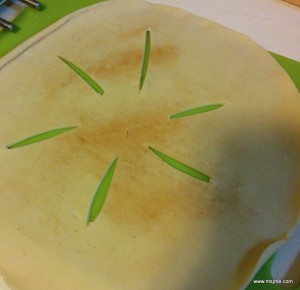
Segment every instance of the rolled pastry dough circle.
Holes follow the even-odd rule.
[[[264,250],[275,242],[286,237],[287,232],[295,225],[299,212],[300,106],[298,92],[286,74],[275,62],[268,53],[245,36],[216,24],[178,9],[132,0],[128,1],[114,0],[99,4],[72,14],[39,34],[0,61],[0,123],[0,192],[2,201],[0,205],[0,272],[12,289],[101,289],[144,290],[239,289],[246,283]],[[86,224],[90,203],[106,168],[116,156],[118,163],[104,208],[93,224]],[[215,184],[207,184],[175,170],[161,160],[148,149],[149,145],[213,177]],[[49,130],[69,126],[79,127],[49,140],[9,151],[6,146],[26,137]],[[97,80],[105,90],[103,97],[97,94],[59,59],[58,55],[69,59]],[[139,92],[138,83],[147,29],[151,32],[152,41],[150,63],[144,87]],[[169,119],[170,115],[186,109],[216,103],[225,104],[221,109],[180,119]]]

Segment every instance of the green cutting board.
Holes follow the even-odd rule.
[[[41,11],[36,11],[33,9],[27,9],[13,22],[18,28],[16,32],[12,32],[4,31],[0,32],[0,58],[31,36],[35,34],[66,15],[81,8],[103,1],[104,0],[78,0],[74,1],[66,0],[42,0],[44,6]],[[295,61],[271,52],[271,54],[286,71],[294,82],[300,92],[300,62]],[[271,273],[271,266],[275,256],[275,254],[265,263],[253,279],[260,280],[272,280]],[[270,284],[255,284],[251,282],[246,290],[282,290],[283,288]],[[300,290],[300,286],[293,289],[296,290]]]

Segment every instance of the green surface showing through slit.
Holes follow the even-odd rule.
[[[108,168],[102,179],[96,192],[90,207],[89,217],[88,218],[88,222],[94,222],[97,217],[100,213],[103,207],[108,194],[109,190],[112,180],[117,163],[117,159],[116,157]]]
[[[144,84],[146,77],[147,74],[150,57],[151,49],[151,36],[150,31],[147,31],[146,34],[145,41],[145,45],[143,58],[142,62],[141,73],[139,84],[139,89],[141,90]]]
[[[46,140],[47,139],[52,138],[63,133],[71,130],[77,128],[77,126],[72,126],[74,127],[68,127],[56,129],[44,132],[30,137],[22,140],[16,143],[7,146],[8,149],[13,149],[29,145]]]
[[[169,165],[174,168],[192,177],[205,182],[211,183],[213,180],[211,177],[177,160],[157,150],[150,146],[147,147],[153,152],[153,153],[164,161]]]
[[[174,114],[170,116],[171,119],[178,118],[186,117],[190,116],[207,112],[218,109],[219,108],[223,106],[223,104],[214,104],[212,105],[208,105],[194,108],[190,109]]]
[[[41,0],[45,7],[44,11],[36,11],[33,9],[26,9],[13,23],[20,28],[17,33],[3,32],[5,31],[0,32],[0,57],[3,56],[25,40],[48,26],[68,14],[81,8],[97,3],[101,2],[101,0],[79,0],[75,1],[65,0]],[[300,62],[295,61],[274,53],[270,53],[276,60],[287,72],[300,92]],[[274,256],[267,261],[253,279],[272,279],[270,270]],[[268,284],[258,284],[250,283],[246,290],[277,290],[284,289],[276,285]],[[296,290],[300,290],[300,286],[293,289]]]
[[[72,70],[79,76],[93,89],[98,93],[102,95],[104,94],[104,91],[100,85],[89,75],[76,65],[70,61],[60,56],[58,57]]]

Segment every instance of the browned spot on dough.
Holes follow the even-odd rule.
[[[122,30],[122,34],[119,34],[119,38],[122,39],[122,38],[127,39],[133,37],[141,37],[141,38],[145,36],[147,30],[150,30],[152,33],[152,31],[155,26],[153,25],[152,24],[150,28],[148,25],[142,26],[142,25],[138,27],[129,31],[123,32]]]
[[[143,146],[155,141],[160,138],[167,139],[177,135],[184,126],[177,122],[173,122],[168,117],[167,109],[163,108],[158,108],[155,110],[146,112],[146,111],[137,108],[134,113],[128,116],[125,115],[119,116],[111,120],[100,123],[95,120],[91,121],[74,131],[72,135],[74,138],[69,142],[72,142],[72,146],[65,145],[64,147],[73,148],[83,146],[87,146],[90,152],[105,148],[116,148],[127,146],[130,142],[134,145],[139,146]]]
[[[121,190],[121,185],[114,187],[114,193],[110,198],[110,203],[108,203],[105,213],[106,217],[113,221],[114,223],[126,226],[131,226],[148,230],[152,227],[162,223],[177,225],[179,227],[187,220],[199,219],[199,212],[202,212],[201,219],[205,219],[206,212],[210,215],[209,209],[209,202],[204,198],[205,190],[200,185],[194,194],[185,190],[187,183],[177,183],[172,186],[166,186],[163,184],[156,184],[156,180],[154,178],[152,187],[147,188],[143,188],[143,191],[135,188],[137,190],[125,192]],[[211,206],[210,210],[214,210]]]
[[[161,62],[173,60],[171,61],[174,61],[174,58],[177,54],[179,52],[177,48],[171,45],[166,45],[164,46],[155,47],[151,52],[151,62],[157,64],[161,64]]]
[[[71,160],[84,175],[88,174],[96,177],[99,181],[107,165],[115,156],[119,157],[118,163],[108,199],[103,210],[103,214],[114,223],[148,229],[157,224],[170,220],[171,223],[182,224],[182,220],[191,219],[204,219],[208,212],[209,201],[203,198],[207,185],[188,177],[183,177],[184,181],[174,180],[173,174],[182,174],[163,162],[149,151],[146,145],[157,146],[166,152],[174,150],[167,147],[174,142],[178,142],[177,137],[186,128],[184,123],[174,122],[167,117],[167,108],[163,107],[152,111],[136,110],[128,116],[122,116],[100,123],[94,120],[73,131],[64,138],[57,138],[55,143],[56,148],[51,161],[53,167],[64,166]],[[87,197],[93,192],[85,192]],[[95,181],[94,189],[99,184]],[[150,179],[150,184],[144,182]],[[48,167],[49,171],[55,170]],[[130,132],[127,137],[126,131]]]
[[[133,50],[117,54],[111,55],[106,59],[95,64],[87,69],[87,72],[98,77],[102,79],[107,77],[108,81],[110,77],[121,75],[125,73],[129,74],[132,73],[139,74],[143,56],[144,48],[142,47],[137,50]],[[178,48],[168,44],[163,46],[152,47],[151,51],[150,60],[150,64],[161,65],[165,62],[173,61],[176,56],[178,52]]]

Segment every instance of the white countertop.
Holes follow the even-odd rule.
[[[191,12],[219,23],[225,26],[246,34],[266,49],[271,51],[294,59],[300,61],[300,7],[288,3],[280,0],[227,0],[229,1],[220,0],[148,0],[148,2],[165,4],[182,8]]]

